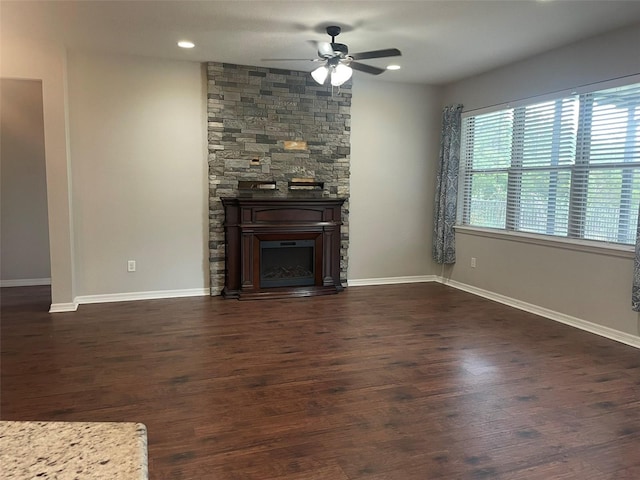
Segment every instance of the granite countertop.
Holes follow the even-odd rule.
[[[144,480],[148,479],[147,461],[147,440],[146,427],[140,423],[50,422],[20,421],[0,421],[0,479],[36,479],[77,480],[92,479]]]

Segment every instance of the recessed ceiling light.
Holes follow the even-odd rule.
[[[389,65],[385,68],[388,70],[397,70],[401,69],[401,67],[400,65],[392,64],[393,65]]]
[[[184,40],[186,41],[179,41],[177,44],[179,47],[187,49],[190,49],[195,47],[195,45],[193,42]]]

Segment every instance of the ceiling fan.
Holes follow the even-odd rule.
[[[347,44],[336,43],[335,38],[341,33],[341,27],[337,26],[329,26],[325,28],[327,33],[331,38],[331,42],[317,42],[318,58],[310,60],[316,62],[323,62],[322,65],[311,72],[312,76],[317,83],[323,85],[329,77],[332,86],[340,86],[352,77],[352,70],[356,70],[373,75],[378,75],[384,72],[385,69],[365,64],[358,62],[362,60],[389,57],[402,55],[399,49],[394,48],[350,54],[349,53]],[[272,60],[302,60],[300,59],[269,59]]]

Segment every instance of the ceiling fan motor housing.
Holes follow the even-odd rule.
[[[345,56],[348,55],[348,49],[347,45],[339,43],[331,43],[331,46],[334,52],[338,52],[341,56]]]
[[[333,25],[335,26],[327,26],[326,29],[327,34],[332,37],[331,46],[333,52],[339,54],[342,58],[348,54],[348,49],[347,45],[335,42],[335,37],[341,33],[341,27]]]

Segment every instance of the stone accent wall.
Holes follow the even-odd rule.
[[[342,212],[341,265],[341,282],[346,283],[347,276],[349,229],[348,221],[349,203],[350,128],[351,81],[332,92],[332,86],[319,86],[307,72],[272,69],[211,62],[207,64],[208,93],[207,98],[208,125],[210,286],[212,295],[219,295],[224,285],[224,212],[220,198],[252,194],[252,191],[238,190],[238,181],[276,181],[276,189],[259,191],[259,196],[289,197],[311,196],[316,197],[346,198]],[[322,190],[289,190],[288,182],[295,178],[310,178],[324,183]]]

